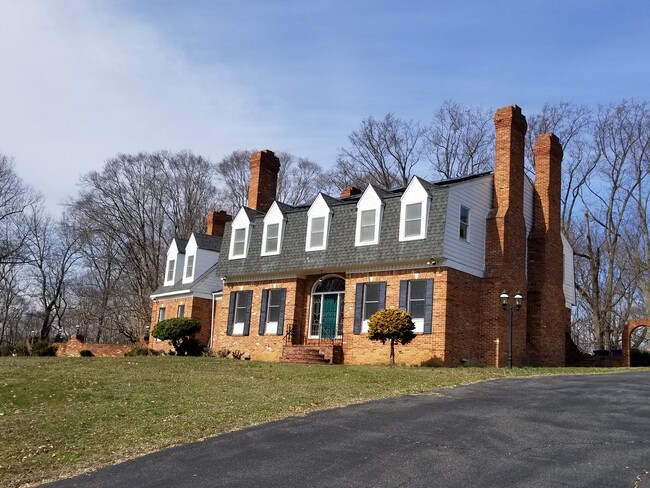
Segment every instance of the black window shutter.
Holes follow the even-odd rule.
[[[363,302],[363,288],[364,284],[359,283],[356,285],[355,308],[354,325],[353,332],[355,335],[359,335],[361,331],[362,320]]]
[[[423,334],[432,334],[432,318],[433,296],[433,279],[426,279],[426,288],[424,320]]]
[[[386,307],[386,287],[387,283],[385,282],[380,282],[378,283],[379,287],[379,293],[378,310],[384,310]]]
[[[268,295],[269,291],[266,289],[262,290],[261,307],[259,325],[259,335],[262,336],[265,334],[266,319],[267,311]]]
[[[226,335],[232,335],[233,326],[234,318],[234,314],[236,302],[236,298],[237,294],[236,292],[230,292],[229,312],[228,317]]]
[[[251,310],[252,303],[252,299],[253,291],[246,291],[241,293],[245,294],[241,297],[245,299],[246,307],[245,320],[243,334],[244,335],[248,336],[250,332]]]
[[[402,280],[400,281],[399,304],[399,308],[405,311],[407,311],[407,301],[408,285],[409,281],[407,280]]]
[[[283,335],[284,315],[285,311],[286,289],[287,288],[283,288],[279,290],[280,294],[280,301],[278,321],[277,334],[279,336]]]

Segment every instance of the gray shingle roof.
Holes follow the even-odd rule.
[[[192,292],[199,288],[206,279],[212,274],[221,275],[218,269],[218,264],[217,262],[191,283],[182,283],[182,279],[178,281],[173,285],[167,286],[159,286],[150,296],[154,296],[188,290]],[[218,289],[213,291],[222,291],[222,284]]]
[[[193,233],[197,244],[198,248],[201,249],[219,252],[221,248],[222,238],[206,234]]]
[[[185,253],[186,248],[188,241],[187,239],[184,239],[176,237],[174,238],[179,253]]]
[[[399,242],[400,201],[403,191],[389,192],[378,192],[385,205],[381,224],[379,245],[355,247],[357,200],[341,200],[326,196],[326,201],[332,210],[332,214],[327,249],[322,251],[305,251],[308,207],[298,207],[285,214],[286,220],[280,255],[261,256],[263,225],[263,213],[251,218],[252,230],[247,259],[228,260],[231,225],[227,224],[222,247],[220,271],[229,278],[244,275],[299,272],[312,270],[317,273],[322,269],[376,266],[388,263],[410,262],[442,255],[448,188],[443,186],[435,186],[422,180],[431,197],[431,203],[426,240]]]

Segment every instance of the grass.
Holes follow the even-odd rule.
[[[437,388],[470,383],[497,377],[599,372],[604,370],[572,369],[554,369],[430,368],[370,366],[314,366],[227,360],[208,358],[138,357],[134,358],[0,358],[0,486],[18,486],[66,476],[170,446],[196,440],[258,423],[320,409],[385,397],[416,393]]]

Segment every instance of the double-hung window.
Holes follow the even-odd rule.
[[[279,241],[279,231],[280,223],[274,223],[272,224],[268,224],[266,230],[265,253],[270,254],[277,253],[278,249]]]
[[[170,259],[172,260],[169,260],[167,266],[166,281],[169,282],[173,282],[176,261],[174,259]]]
[[[408,204],[405,207],[405,213],[404,236],[407,237],[415,237],[421,235],[422,215],[422,205],[421,201],[416,203]]]
[[[372,315],[386,307],[386,282],[372,282],[370,283],[360,283],[356,285],[355,311],[354,334],[365,333],[368,329],[368,322]]]
[[[186,268],[185,278],[193,278],[195,257],[196,256],[192,255],[187,257],[187,261]]]
[[[159,322],[165,320],[166,312],[166,311],[165,307],[160,307],[159,310],[158,316],[158,320]]]
[[[311,226],[309,238],[309,248],[321,248],[324,246],[325,228],[325,216],[321,217],[315,217],[311,219]]]
[[[246,234],[246,228],[239,228],[234,230],[233,247],[233,256],[242,256],[245,254]]]
[[[374,243],[376,240],[375,230],[376,228],[376,217],[377,209],[371,209],[369,210],[362,210],[360,213],[359,236],[359,243]]]
[[[177,313],[177,317],[181,317],[181,318],[185,316],[185,305],[183,304],[179,304],[178,307]]]
[[[265,289],[262,293],[262,303],[260,316],[259,335],[272,334],[283,335],[284,309],[284,305],[286,294],[286,288],[280,289]]]
[[[409,313],[412,318],[415,325],[415,332],[430,334],[432,330],[433,285],[433,279],[421,279],[419,280],[404,280],[400,282],[400,288],[399,307]]]
[[[252,291],[239,291],[230,293],[230,299],[228,320],[227,327],[227,335],[249,335],[252,298]]]
[[[320,193],[311,206],[308,212],[308,218],[305,251],[318,251],[327,249],[328,241],[328,234],[330,223],[332,216],[332,212],[324,196]]]

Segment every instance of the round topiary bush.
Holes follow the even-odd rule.
[[[410,315],[406,312],[400,309],[386,309],[377,312],[371,316],[368,322],[368,330],[367,335],[368,339],[375,341],[381,341],[383,345],[390,340],[390,365],[394,365],[395,361],[394,344],[398,343],[405,345],[412,341],[416,337],[414,332],[415,326]]]
[[[169,340],[173,346],[178,355],[202,355],[202,348],[198,342],[192,336],[200,330],[201,326],[200,322],[196,319],[189,317],[178,317],[161,321],[156,325],[151,333],[152,337],[162,340]]]

